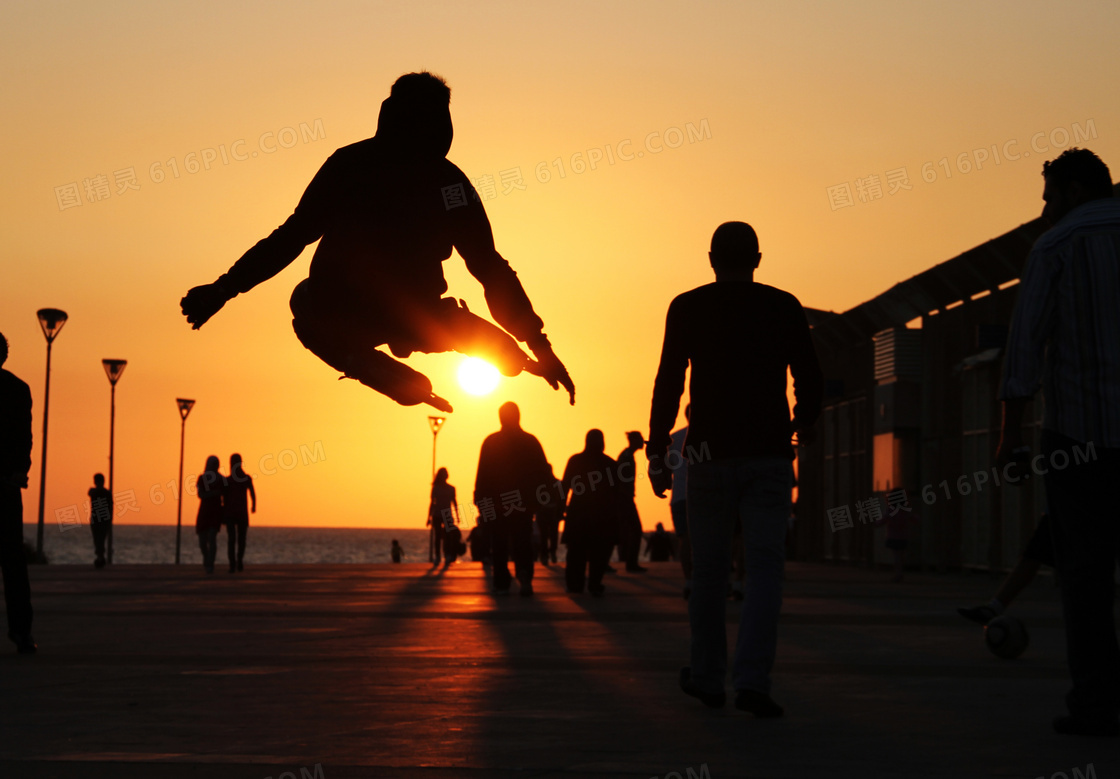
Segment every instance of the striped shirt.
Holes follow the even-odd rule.
[[[1043,427],[1082,442],[1095,442],[1104,447],[1120,447],[1120,198],[1093,200],[1074,209],[1037,240],[1027,260],[1009,334],[1000,400],[1031,398],[1042,384],[1045,400]]]

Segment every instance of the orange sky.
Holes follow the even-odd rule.
[[[25,522],[36,520],[45,343],[34,316],[38,307],[62,307],[72,317],[54,345],[46,534],[58,533],[57,510],[82,504],[93,473],[108,468],[109,387],[99,362],[107,357],[130,361],[117,392],[116,492],[134,491],[135,508],[117,521],[174,524],[179,428],[175,397],[198,399],[187,426],[186,472],[197,473],[208,454],[242,453],[259,491],[258,524],[415,527],[424,523],[431,455],[428,407],[403,408],[338,374],[302,348],[290,329],[289,294],[306,273],[312,247],[279,276],[235,300],[198,332],[179,315],[178,300],[190,286],[211,281],[288,215],[311,177],[333,149],[373,135],[380,103],[399,74],[426,67],[449,79],[456,136],[449,156],[473,179],[520,167],[525,187],[486,200],[498,248],[516,269],[578,387],[575,408],[533,376],[506,379],[490,397],[470,397],[456,386],[457,354],[409,358],[456,407],[439,440],[440,460],[468,502],[481,438],[497,428],[497,406],[512,398],[559,472],[591,426],[604,429],[612,456],[624,447],[626,429],[645,430],[665,311],[674,294],[712,280],[705,256],[711,232],[722,221],[741,218],[757,227],[764,256],[757,280],[791,290],[807,306],[842,310],[1040,213],[1041,166],[1079,135],[1116,170],[1120,163],[1120,109],[1115,102],[1117,3],[820,3],[247,3],[5,3],[0,11],[0,59],[4,89],[0,329],[12,342],[8,368],[31,384],[35,405],[35,464],[25,500]],[[452,294],[484,313],[481,289],[455,256],[444,265]],[[638,503],[647,529],[669,513],[642,483]],[[574,173],[572,157],[602,151],[596,169]],[[911,188],[889,193],[887,172],[904,168]],[[119,192],[115,173],[133,168],[137,188]],[[192,526],[198,501],[185,499],[184,520]],[[96,200],[99,174],[109,188]]]

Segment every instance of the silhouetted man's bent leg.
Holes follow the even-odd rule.
[[[335,369],[406,406],[426,403],[446,412],[453,410],[447,401],[433,394],[431,382],[427,377],[377,349],[390,340],[387,334],[378,332],[359,316],[335,311],[322,311],[312,303],[308,283],[307,279],[296,286],[290,300],[290,305],[294,316],[293,329],[303,345]]]

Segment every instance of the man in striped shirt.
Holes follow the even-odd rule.
[[[1041,454],[1032,460],[1032,469],[1043,471],[1053,529],[1067,637],[1067,652],[1073,685],[1066,699],[1070,714],[1053,720],[1058,733],[1109,736],[1120,735],[1120,654],[1113,611],[1115,593],[1114,572],[1120,546],[1120,509],[1115,499],[1115,485],[1120,482],[1120,199],[1115,198],[1107,165],[1088,149],[1071,149],[1044,165],[1044,216],[1053,226],[1035,242],[1026,264],[1008,341],[1000,398],[1003,402],[1003,426],[998,458],[1001,463],[1025,457],[1022,436],[1023,407],[1042,385],[1045,403]]]

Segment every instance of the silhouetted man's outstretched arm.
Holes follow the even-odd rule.
[[[337,165],[336,155],[332,155],[320,169],[309,185],[292,215],[280,226],[250,249],[224,274],[214,283],[192,288],[181,301],[182,311],[195,330],[200,328],[232,298],[275,276],[299,256],[307,245],[321,238],[325,230],[326,218],[330,210]]]

